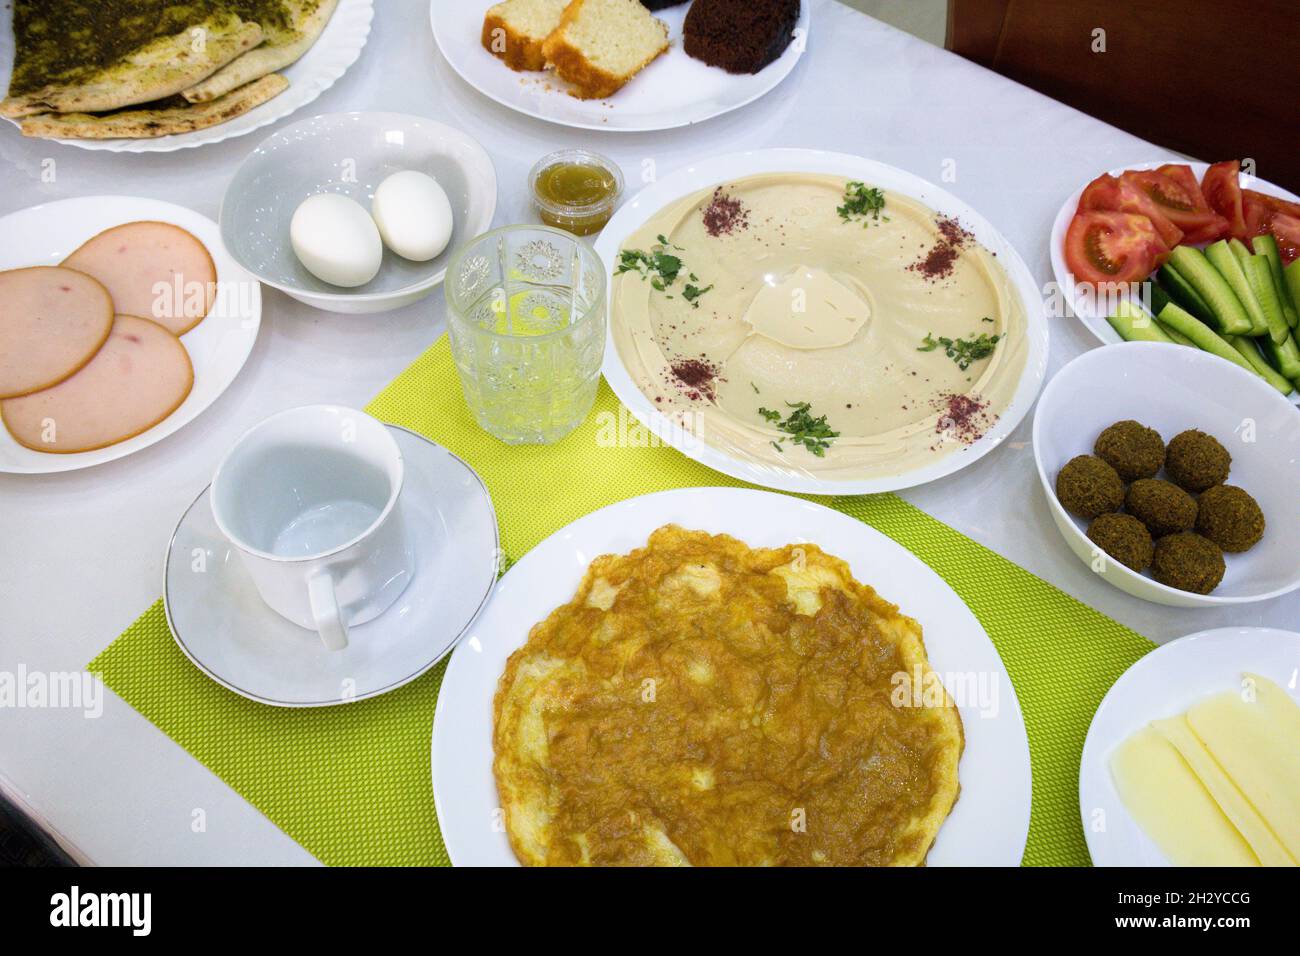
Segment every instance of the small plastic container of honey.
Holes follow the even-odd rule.
[[[623,190],[623,178],[618,165],[608,158],[592,151],[576,148],[558,151],[545,156],[534,165],[529,177],[530,190],[541,221],[579,236],[588,236],[600,231],[611,217]]]

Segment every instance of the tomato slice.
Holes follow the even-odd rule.
[[[1243,240],[1248,237],[1244,215],[1242,193],[1239,183],[1240,163],[1237,159],[1211,165],[1203,176],[1201,187],[1206,200],[1212,209],[1227,220],[1230,235]]]
[[[1268,231],[1275,238],[1283,264],[1286,265],[1300,258],[1300,216],[1294,216],[1285,212],[1275,212],[1268,223]]]
[[[1150,219],[1139,214],[1102,210],[1077,212],[1066,233],[1064,252],[1067,264],[1077,281],[1096,284],[1134,282],[1143,279],[1168,257],[1169,249]]]
[[[1300,218],[1300,203],[1287,200],[1253,190],[1246,189],[1242,190],[1243,198],[1243,203],[1253,200],[1277,212],[1281,212],[1293,217]]]
[[[1160,207],[1163,214],[1183,230],[1183,243],[1207,243],[1217,240],[1227,233],[1228,222],[1211,209],[1190,166],[1183,164],[1165,164],[1153,172],[1133,171],[1125,173],[1120,179],[1128,178]]]
[[[1262,201],[1265,197],[1261,194],[1250,191],[1243,191],[1242,200],[1244,226],[1242,238],[1266,234],[1271,220],[1278,212],[1270,203]]]
[[[1158,231],[1166,246],[1172,248],[1183,239],[1183,231],[1166,216],[1160,206],[1131,180],[1118,179],[1108,174],[1104,174],[1088,184],[1081,195],[1078,211],[1111,211],[1129,213],[1146,216]]]

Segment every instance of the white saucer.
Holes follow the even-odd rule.
[[[1230,627],[1199,632],[1162,645],[1134,663],[1109,690],[1094,715],[1082,751],[1080,775],[1080,807],[1084,832],[1092,860],[1095,866],[1169,866],[1170,862],[1130,816],[1117,792],[1108,764],[1114,748],[1152,720],[1181,713],[1206,696],[1236,688],[1243,672],[1257,673],[1273,681],[1300,702],[1300,633],[1259,627]]]
[[[337,652],[325,651],[318,635],[284,619],[264,604],[236,551],[216,528],[206,488],[183,515],[171,539],[165,561],[164,604],[170,629],[180,649],[201,671],[226,688],[259,703],[285,707],[329,706],[373,697],[395,689],[422,675],[451,650],[486,602],[497,577],[500,555],[497,523],[491,499],[479,476],[457,456],[411,431],[390,424],[407,466],[402,505],[416,553],[416,572],[411,584],[392,607],[369,623],[350,629],[348,648]]]

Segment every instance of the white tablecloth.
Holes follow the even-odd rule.
[[[805,59],[775,92],[743,109],[695,127],[648,134],[591,133],[556,127],[515,114],[479,95],[456,76],[435,49],[423,0],[382,0],[363,56],[331,90],[286,123],[313,113],[374,109],[429,115],[464,129],[484,143],[496,165],[501,190],[495,225],[533,220],[524,178],[538,156],[562,146],[591,145],[621,162],[633,189],[644,159],[652,159],[661,175],[702,156],[762,147],[795,146],[859,153],[942,183],[1002,229],[1043,284],[1051,281],[1047,237],[1062,199],[1100,170],[1168,155],[1160,149],[830,0],[813,0],[811,37]],[[313,401],[362,405],[436,339],[443,327],[441,294],[396,313],[355,318],[313,311],[268,288],[260,338],[238,381],[206,412],[177,434],[129,458],[85,471],[47,477],[0,475],[0,671],[78,671],[160,595],[163,549],[181,511],[207,483],[222,453],[243,430],[275,410]],[[106,864],[312,863],[305,851],[111,692],[100,717],[88,720],[80,711],[0,709],[0,782],[95,862]],[[1174,610],[1136,600],[1106,584],[1069,552],[1052,522],[1034,469],[1028,419],[1004,446],[955,476],[903,494],[909,502],[1160,643],[1197,630],[1233,624],[1295,627],[1300,620],[1300,592],[1266,603],[1224,610]],[[241,159],[271,128],[212,146],[159,155],[91,152],[23,138],[7,123],[0,131],[4,181],[0,214],[48,200],[101,193],[134,194],[178,202],[216,219],[223,190]],[[1053,319],[1050,372],[1097,343],[1072,319]],[[42,182],[42,160],[56,159],[56,181]],[[201,810],[205,828],[192,825]]]

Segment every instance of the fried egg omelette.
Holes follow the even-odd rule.
[[[756,550],[733,538],[666,525],[653,533],[644,549],[594,559],[573,599],[531,629],[527,642],[508,659],[494,701],[494,772],[511,847],[525,865],[921,865],[956,799],[963,734],[957,707],[930,670],[919,624],[852,577],[848,564],[810,544]],[[899,675],[920,676],[940,693],[898,696]]]

